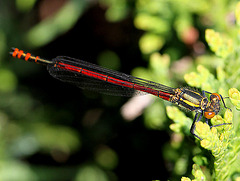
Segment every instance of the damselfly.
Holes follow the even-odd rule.
[[[122,96],[131,96],[136,93],[145,94],[151,94],[158,97],[176,104],[187,109],[187,110],[196,112],[190,131],[194,136],[202,140],[199,136],[195,134],[195,123],[201,120],[204,115],[207,124],[208,120],[212,118],[219,113],[220,109],[220,102],[222,101],[225,108],[227,108],[224,101],[222,96],[217,93],[211,93],[207,91],[202,91],[202,94],[194,90],[186,88],[173,88],[157,83],[136,77],[105,68],[88,62],[77,59],[64,56],[59,56],[51,60],[43,59],[38,56],[34,56],[29,53],[26,53],[16,48],[12,48],[13,50],[10,54],[14,57],[27,61],[42,64],[47,66],[47,69],[51,76],[64,82],[67,82],[75,85],[80,88],[85,89],[92,90],[107,94]],[[224,124],[214,125],[214,127],[224,125],[230,123],[222,123]],[[210,94],[210,100],[208,100],[206,94]]]

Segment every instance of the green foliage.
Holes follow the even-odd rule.
[[[75,0],[71,0],[64,6],[53,16],[41,22],[28,31],[25,35],[24,38],[27,42],[26,43],[32,47],[37,47],[42,46],[52,41],[58,36],[62,34],[74,26],[74,25],[78,19],[82,14],[87,4],[85,0],[81,1]]]
[[[227,25],[222,23],[213,13],[211,5],[206,2],[202,1],[203,6],[194,7],[191,0],[179,3],[170,1],[166,2],[162,1],[149,1],[139,0],[137,6],[137,15],[134,22],[136,27],[146,31],[138,43],[143,54],[150,54],[162,48],[165,43],[169,43],[171,37],[169,38],[171,24],[174,20],[175,29],[180,40],[186,43],[183,35],[185,30],[193,26],[191,12],[198,12],[200,16],[210,19],[212,21],[216,20],[214,25],[217,29],[226,30]],[[197,72],[191,72],[184,75],[184,79],[190,86],[195,87],[212,92],[219,92],[224,97],[228,95],[228,89],[230,99],[234,105],[238,108],[239,102],[239,92],[235,89],[231,89],[232,86],[239,88],[238,74],[240,65],[238,65],[236,54],[239,49],[237,45],[239,41],[235,39],[237,29],[233,26],[227,30],[228,35],[223,35],[211,29],[206,29],[206,40],[210,48],[218,57],[203,56],[198,57]],[[209,162],[207,166],[204,161],[206,157],[198,157],[196,165],[194,164],[192,173],[196,180],[208,180],[212,179],[219,180],[223,180],[232,178],[234,173],[239,173],[239,168],[232,165],[239,165],[237,158],[239,154],[238,137],[239,133],[235,133],[238,129],[239,125],[237,115],[232,122],[233,113],[227,110],[223,119],[220,115],[214,117],[211,121],[212,125],[216,125],[224,123],[232,123],[231,125],[226,125],[210,128],[207,124],[200,122],[196,124],[196,133],[203,139],[200,144],[204,148],[210,150],[215,159],[214,162]],[[182,147],[184,139],[184,135],[189,134],[189,130],[192,121],[183,113],[174,107],[167,107],[167,116],[175,122],[170,125],[170,129],[175,132],[174,138],[178,136],[178,141],[172,141],[172,147],[166,147],[167,150],[171,149],[176,150]],[[186,168],[185,164],[176,164],[180,163],[181,153],[174,159],[166,155],[166,158],[175,160],[176,168],[180,168],[182,165]],[[180,11],[172,11],[177,14],[186,11],[176,19],[170,11],[176,7],[177,5]],[[169,72],[166,72],[165,76],[159,79],[164,82],[169,76]],[[179,175],[184,172],[174,170],[175,174]],[[238,20],[239,13],[236,10],[236,19]],[[227,6],[225,12],[219,15],[224,17],[224,13],[227,13]],[[151,71],[153,77],[157,74]],[[188,6],[182,7],[185,2]],[[156,36],[154,41],[150,40]],[[199,155],[205,153],[197,152]],[[159,67],[159,72],[163,69]],[[216,76],[213,71],[215,68]],[[204,172],[201,171],[204,166]],[[160,105],[158,110],[161,110]],[[219,3],[224,4],[223,1]],[[215,174],[209,175],[213,172]],[[172,57],[176,57],[171,54]],[[144,76],[144,71],[142,71]]]
[[[188,44],[192,44],[198,38],[198,34],[193,27],[198,23],[202,26],[207,26],[210,24],[217,28],[224,29],[228,26],[221,21],[220,22],[221,17],[225,17],[229,10],[235,3],[235,1],[220,1],[217,3],[213,1],[201,0],[194,1],[188,0],[180,1],[172,0],[168,1],[150,0],[137,0],[136,5],[136,15],[134,21],[136,27],[147,32],[141,37],[140,42],[140,47],[143,53],[146,54],[160,50],[164,44],[170,44],[166,51],[170,54],[171,57],[179,57],[181,54],[180,50],[172,51],[174,44],[182,42]],[[145,36],[157,36],[153,42],[151,39],[146,39]],[[148,49],[144,46],[142,49],[141,42],[143,42],[144,38],[144,43],[148,43]],[[193,17],[196,13],[198,16],[197,22],[195,23],[196,19]],[[175,33],[176,33],[179,42],[176,42]],[[186,35],[192,38],[192,39],[186,38]]]
[[[237,108],[239,111],[240,107],[240,93],[236,88],[233,88],[229,89],[229,95],[230,99],[234,106],[236,106],[236,110]]]
[[[108,9],[106,11],[105,16],[108,21],[113,22],[120,21],[124,19],[127,15],[129,11],[129,7],[127,1],[128,0],[120,0],[122,1],[116,0],[99,0],[100,4],[103,6],[108,6]]]
[[[240,4],[234,0],[230,1],[221,0],[217,1],[201,0],[138,0],[134,1],[120,0],[99,0],[99,8],[105,9],[105,17],[112,24],[123,21],[128,17],[133,20],[134,26],[143,33],[139,40],[139,47],[143,58],[149,62],[148,68],[138,67],[133,70],[133,75],[174,87],[187,83],[190,86],[203,90],[220,93],[224,98],[225,102],[233,111],[223,108],[220,113],[211,120],[212,125],[227,123],[233,124],[210,128],[206,123],[200,122],[196,124],[196,132],[203,140],[195,140],[195,144],[189,141],[192,137],[189,132],[194,114],[185,112],[167,102],[155,98],[152,104],[146,108],[143,116],[145,127],[150,130],[168,130],[170,137],[169,143],[163,145],[163,157],[170,175],[170,180],[181,180],[185,181],[194,180],[240,180],[240,164],[239,160],[240,152],[240,135],[239,122],[240,114],[236,109],[240,110],[240,83],[239,79],[240,71],[240,9]],[[3,0],[0,4],[0,123],[0,180],[104,180],[118,180],[117,175],[114,171],[121,162],[117,151],[109,145],[103,135],[109,138],[107,131],[113,128],[109,125],[100,125],[101,129],[94,129],[102,112],[88,106],[83,118],[79,118],[79,123],[72,123],[73,115],[67,109],[68,105],[61,109],[45,102],[41,98],[36,99],[30,88],[21,85],[21,78],[38,74],[34,65],[21,65],[10,62],[7,54],[9,47],[14,46],[37,48],[47,46],[72,29],[84,13],[93,5],[87,0],[73,0],[67,1],[58,10],[51,13],[48,17],[34,22],[33,18],[36,13],[37,1],[18,0],[14,2]],[[78,151],[79,157],[84,144],[91,148],[92,157],[79,161],[76,165],[68,167],[62,166]],[[25,160],[36,154],[47,155],[49,160],[59,163],[60,167],[49,165],[37,166]],[[111,50],[104,50],[99,57],[99,63],[103,65],[109,60],[114,61],[112,67],[120,67],[120,57]],[[207,54],[207,48],[204,44],[205,40],[210,48],[216,55]],[[74,125],[82,124],[84,132],[78,132]],[[67,49],[71,49],[70,44],[61,44]],[[89,101],[79,100],[79,104],[84,104]],[[72,42],[72,46],[78,46],[78,42]],[[98,26],[93,31],[97,31],[103,27]],[[113,33],[111,38],[115,39],[117,35]],[[114,106],[114,99],[109,100]],[[87,119],[94,115],[94,120]],[[206,39],[202,39],[204,33]],[[234,105],[230,107],[230,101]],[[133,145],[138,144],[133,141]]]
[[[218,92],[224,97],[229,96],[232,103],[239,109],[239,93],[236,89],[232,89],[233,86],[239,89],[239,56],[237,56],[239,51],[238,28],[231,25],[224,24],[220,17],[225,17],[232,5],[226,6],[223,11],[220,6],[225,6],[223,1],[220,1],[218,6],[213,6],[214,2],[201,1],[197,2],[203,4],[200,6],[194,6],[195,1],[155,1],[139,0],[137,4],[137,14],[134,22],[136,27],[147,32],[140,38],[139,45],[143,54],[150,54],[161,49],[170,42],[172,37],[171,26],[173,24],[178,37],[180,41],[187,44],[189,42],[184,38],[185,33],[195,25],[191,13],[198,13],[200,18],[205,18],[214,23],[212,24],[215,28],[226,32],[226,36],[211,29],[206,29],[205,37],[210,48],[217,56],[204,55],[197,57],[196,71],[190,72],[184,75],[184,79],[190,86],[213,92]],[[234,174],[239,172],[239,166],[233,166],[240,164],[236,158],[239,157],[238,141],[238,127],[239,129],[238,117],[239,113],[234,112],[234,117],[233,113],[227,110],[223,119],[220,115],[214,117],[211,121],[212,125],[216,125],[224,123],[231,123],[233,124],[210,128],[207,124],[200,122],[196,124],[196,131],[203,139],[200,144],[204,148],[211,151],[214,161],[210,161],[210,155],[208,155],[208,164],[203,160],[207,160],[202,151],[193,152],[193,155],[198,155],[198,157],[195,156],[193,169],[192,173],[196,180],[226,180],[234,177]],[[173,136],[171,146],[166,147],[167,151],[173,153],[178,152],[178,157],[173,158],[168,154],[165,158],[175,162],[175,167],[180,167],[179,160],[184,154],[178,151],[184,146],[184,135],[189,135],[189,130],[192,121],[182,112],[174,107],[167,107],[167,115],[174,123],[170,125],[170,129],[175,132]],[[171,46],[176,44],[165,47],[165,51],[173,58],[178,57],[180,54],[174,51],[174,56]],[[236,13],[237,24],[239,24],[239,14],[237,10]],[[173,175],[179,175],[183,173],[174,170]],[[145,37],[156,37],[154,41]],[[206,22],[198,21],[204,26]],[[169,77],[169,72],[167,72],[165,78]],[[229,106],[228,100],[224,99],[228,106]],[[164,82],[163,76],[160,80]],[[185,168],[188,166],[182,163]],[[212,7],[217,7],[214,11]],[[183,157],[186,161],[188,157]],[[155,74],[153,71],[153,78]],[[173,84],[173,81],[169,81]]]
[[[196,123],[196,133],[203,139],[200,143],[203,148],[210,150],[212,155],[214,159],[213,168],[213,175],[210,177],[214,180],[230,180],[234,178],[234,174],[239,173],[240,171],[239,167],[240,163],[238,159],[237,159],[240,155],[239,142],[240,144],[239,131],[239,113],[234,116],[231,110],[227,109],[225,113],[223,118],[219,115],[218,115],[211,119],[212,125],[217,125],[225,123],[230,123],[230,125],[224,125],[216,127],[211,128],[205,123],[200,122]],[[206,85],[211,90],[222,92],[223,95],[226,95],[226,91],[223,91],[229,89],[229,96],[231,101],[236,107],[238,110],[239,100],[239,91],[235,88],[231,88],[231,86],[235,86],[239,88],[237,84],[239,78],[236,74],[235,70],[240,68],[239,60],[238,62],[239,57],[235,55],[237,54],[239,48],[238,41],[239,43],[238,35],[236,38],[233,33],[232,38],[227,38],[220,33],[218,33],[213,30],[206,30],[206,39],[211,49],[216,55],[220,57],[219,64],[216,68],[218,77],[216,78],[212,75],[210,76],[209,72],[205,70],[205,79],[201,81],[200,77],[202,77],[201,72],[188,74],[185,76],[185,80],[190,84],[194,84],[195,87],[199,87],[203,89]],[[238,17],[240,9],[240,2],[237,6],[236,14],[237,24],[238,26],[239,22]],[[198,167],[199,173],[203,168],[199,167],[204,165],[200,164]],[[200,178],[193,174],[195,176],[195,180],[199,180],[197,179]],[[236,29],[239,33],[239,28],[237,25]],[[191,180],[186,178],[182,178],[182,180]],[[206,178],[202,178],[202,180],[206,180]],[[209,83],[214,82],[213,85]],[[206,164],[204,167],[208,167]]]
[[[16,3],[16,5],[19,10],[19,11],[24,12],[31,10],[36,2],[36,0],[17,0]]]

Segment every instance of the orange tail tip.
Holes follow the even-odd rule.
[[[47,64],[54,64],[54,62],[50,60],[40,58],[39,56],[34,56],[30,53],[27,53],[22,50],[20,50],[17,48],[11,48],[12,50],[13,51],[9,52],[12,57],[25,60],[26,61],[34,62],[37,63],[46,65]]]
[[[31,54],[29,53],[24,53],[24,51],[22,50],[17,49],[19,48],[12,48],[13,51],[9,53],[15,58],[22,59],[26,60],[24,61],[28,61],[28,60],[31,56]]]
[[[16,57],[18,55],[19,51],[19,49],[17,48],[12,48],[13,51],[9,53],[14,57]]]

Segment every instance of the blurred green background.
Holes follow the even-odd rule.
[[[125,117],[121,108],[130,98],[109,96],[87,91],[83,91],[71,85],[65,84],[51,77],[44,66],[24,62],[10,57],[8,53],[11,47],[16,47],[40,56],[51,59],[59,55],[63,55],[77,58],[148,79],[171,86],[186,86],[183,78],[185,73],[195,70],[198,62],[205,64],[210,70],[214,68],[216,62],[210,62],[210,56],[201,59],[210,52],[204,38],[206,29],[210,28],[230,34],[234,25],[234,9],[237,1],[211,0],[117,0],[0,0],[0,179],[5,181],[24,180],[66,181],[70,180],[79,181],[106,181],[147,179],[179,180],[182,175],[191,175],[192,155],[199,151],[188,131],[189,137],[184,138],[171,132],[169,128],[171,121],[166,114],[166,106],[170,104],[159,99],[147,98],[148,104],[139,103],[132,106],[136,107],[140,105],[140,116],[134,116],[129,120]],[[190,128],[192,113],[186,113],[190,117],[186,122]],[[185,143],[178,144],[183,138]],[[143,115],[141,112],[146,107]]]

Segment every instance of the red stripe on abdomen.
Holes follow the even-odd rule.
[[[103,74],[78,67],[66,64],[60,62],[56,64],[56,66],[62,69],[68,70],[82,74],[90,77],[94,78],[121,86],[131,88],[140,91],[148,93],[154,95],[163,99],[169,101],[172,94],[160,91],[150,88],[139,85],[131,82],[118,79]]]

